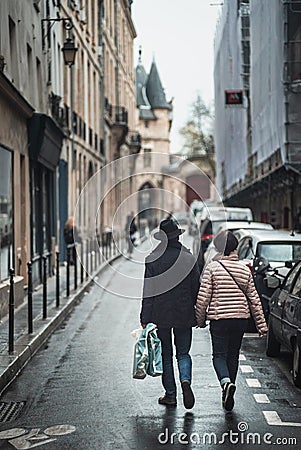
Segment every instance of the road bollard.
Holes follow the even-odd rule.
[[[28,261],[27,265],[28,271],[28,332],[29,334],[33,333],[33,294],[32,275],[32,263]]]
[[[57,250],[56,255],[56,307],[58,308],[60,305],[60,263],[59,258],[60,254]]]
[[[74,246],[72,249],[74,256],[74,290],[77,290],[77,252],[75,251],[76,249]],[[75,244],[74,245],[75,247]]]
[[[46,319],[47,317],[47,257],[45,256],[43,256],[43,319]]]
[[[89,241],[87,238],[86,243],[86,279],[88,279],[89,271]]]
[[[69,297],[70,295],[70,251],[71,251],[69,246],[67,246],[67,259],[66,276],[66,296]]]
[[[81,284],[83,284],[84,278],[84,270],[83,261],[84,253],[83,246],[83,242],[81,242],[81,258],[80,275],[80,280]]]
[[[14,351],[14,300],[14,269],[11,268],[10,270],[9,268],[10,280],[9,302],[9,354],[12,354]]]
[[[93,265],[93,246],[91,245],[91,241],[90,244],[90,272],[92,276],[94,270]]]

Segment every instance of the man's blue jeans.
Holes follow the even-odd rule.
[[[238,369],[239,359],[239,354],[243,336],[247,328],[248,319],[238,318],[228,319],[212,320],[210,323],[210,330],[212,342],[213,360],[214,369],[221,384],[222,385],[227,382],[235,383]]]
[[[176,352],[176,357],[178,365],[179,375],[180,381],[188,380],[191,384],[192,362],[189,354],[192,338],[192,328],[158,328],[158,336],[161,341],[162,347],[162,353],[163,369],[162,382],[165,392],[168,397],[176,397],[177,390],[174,373],[173,360],[173,352],[172,331],[174,336],[174,341]]]

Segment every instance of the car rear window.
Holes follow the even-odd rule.
[[[262,257],[267,259],[270,261],[280,262],[291,261],[296,261],[301,259],[301,242],[293,242],[295,243],[287,242],[265,242],[261,243],[258,243],[257,250],[258,257]]]

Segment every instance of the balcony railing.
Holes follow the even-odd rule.
[[[106,115],[113,123],[118,125],[123,124],[127,125],[128,123],[128,113],[125,107],[121,106],[114,106],[110,104],[107,98],[105,98],[105,111]]]
[[[49,102],[52,116],[60,127],[63,128],[67,128],[68,126],[68,120],[65,108],[61,107],[60,105],[61,97],[53,93],[51,93],[49,97]]]
[[[134,153],[139,153],[139,152],[141,148],[141,136],[138,132],[134,131],[130,131],[127,135],[127,143],[131,149],[131,152]]]

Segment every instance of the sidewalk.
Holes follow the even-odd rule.
[[[49,337],[59,326],[71,312],[75,305],[77,304],[93,282],[94,277],[104,270],[108,264],[121,256],[120,252],[100,265],[91,277],[86,278],[86,274],[84,274],[84,280],[82,284],[80,282],[80,264],[78,264],[78,288],[74,291],[73,266],[70,267],[70,296],[66,297],[66,266],[60,266],[60,306],[56,308],[56,276],[47,279],[47,319],[43,320],[42,315],[43,289],[41,286],[33,292],[33,333],[28,335],[28,311],[27,296],[25,296],[25,302],[17,309],[15,309],[14,320],[14,350],[13,354],[9,354],[8,350],[9,332],[9,323],[8,316],[5,316],[0,323],[0,394],[2,393],[34,355],[42,346]]]

